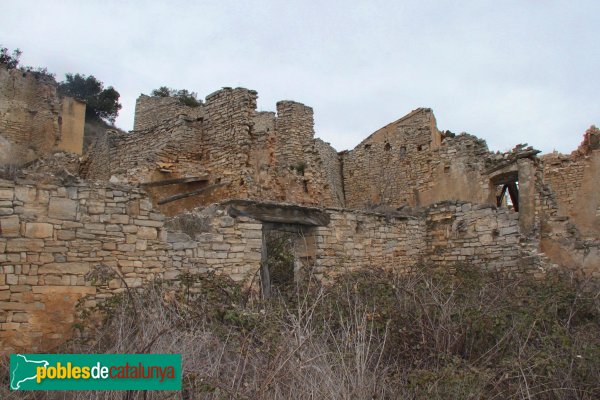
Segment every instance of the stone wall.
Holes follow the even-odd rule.
[[[380,214],[339,209],[328,209],[331,220],[330,225],[316,228],[314,234],[316,242],[316,254],[315,269],[319,277],[331,277],[343,272],[353,271],[365,267],[407,270],[423,261],[424,257],[424,225],[421,219],[408,216],[388,216]]]
[[[153,210],[147,195],[134,187],[119,185],[92,185],[81,183],[67,187],[29,182],[14,183],[0,180],[0,348],[3,352],[26,348],[32,351],[48,350],[68,338],[75,320],[75,308],[79,300],[85,297],[85,306],[91,307],[115,293],[123,291],[124,284],[118,277],[94,287],[85,275],[99,265],[104,265],[119,273],[130,288],[136,288],[160,275],[165,279],[176,279],[182,271],[204,272],[210,269],[226,274],[237,280],[242,280],[257,271],[260,263],[261,224],[244,217],[235,220],[217,209],[205,224],[200,224],[197,232],[168,232],[164,227],[165,216]]]
[[[305,154],[312,144],[314,133],[314,124],[313,109],[300,103],[292,101],[279,101],[277,104],[276,135],[275,156],[280,167],[283,169],[307,164]]]
[[[119,175],[128,182],[143,182],[150,181],[155,173],[162,171],[165,178],[188,170],[190,158],[195,158],[196,151],[200,146],[202,138],[202,130],[197,122],[178,117],[164,121],[159,128],[138,131],[131,133],[122,133],[115,131],[108,131],[97,139],[85,162],[83,174],[86,178],[97,180],[107,181],[114,175]],[[188,172],[193,174],[194,170]]]
[[[318,155],[318,167],[323,173],[325,182],[324,186],[326,199],[323,205],[332,206],[344,207],[346,206],[342,167],[342,163],[339,154],[330,144],[325,142],[320,139],[315,139],[314,142],[315,149]]]
[[[118,184],[95,184],[80,182],[65,186],[24,180],[18,182],[0,181],[0,346],[5,352],[23,348],[35,351],[46,351],[68,338],[75,319],[75,308],[80,300],[88,308],[125,289],[119,277],[94,284],[85,276],[99,266],[106,266],[120,275],[130,288],[136,288],[157,277],[177,281],[182,273],[203,273],[209,271],[226,274],[241,282],[258,281],[256,277],[260,270],[264,230],[274,226],[247,216],[231,216],[228,204],[214,205],[168,219],[154,208],[146,193],[135,187]],[[523,252],[520,248],[518,223],[514,213],[494,207],[477,207],[467,203],[445,203],[413,215],[388,215],[339,209],[326,209],[330,221],[328,226],[302,227],[304,248],[298,255],[323,279],[361,267],[379,267],[405,271],[419,263],[447,268],[458,262],[469,262],[482,268],[517,269]]]
[[[82,154],[83,126],[85,115],[85,104],[70,98],[61,99],[56,93],[56,84],[52,81],[45,80],[34,73],[28,73],[16,69],[8,70],[0,65],[0,163],[23,163],[34,159],[39,156],[55,150],[64,150]]]
[[[147,96],[142,94],[136,101],[134,120],[134,130],[137,131],[151,129],[163,124],[165,120],[168,120],[181,115],[196,119],[203,117],[203,110],[202,106],[196,107],[190,107],[182,104],[178,98],[172,97]]]
[[[173,185],[156,189],[149,189],[155,200],[208,187],[204,192],[161,206],[160,210],[170,215],[214,202],[234,198],[247,198],[329,206],[344,206],[344,201],[340,163],[336,151],[329,145],[314,139],[312,109],[296,102],[285,101],[277,103],[278,113],[256,111],[257,92],[241,88],[225,88],[206,97],[205,103],[199,108],[182,108],[170,98],[139,97],[136,114],[137,126],[149,127],[126,134],[113,132],[99,138],[84,164],[83,175],[88,178],[107,181],[113,177],[119,181],[148,183],[200,175],[209,177],[200,185]],[[197,118],[190,114],[200,108],[202,116]],[[156,118],[152,111],[160,107]]]
[[[541,157],[544,173],[543,177],[544,181],[555,194],[560,214],[571,218],[573,222],[584,235],[600,239],[600,192],[599,188],[600,176],[600,130],[592,126],[585,134],[583,141],[579,148],[568,156],[555,152]]]
[[[425,222],[426,226],[425,253],[430,263],[437,266],[443,265],[447,266],[457,263],[462,263],[492,270],[520,272],[528,271],[534,258],[524,256],[524,250],[520,246],[519,215],[506,209],[488,205],[474,205],[470,203],[448,201],[432,205],[427,209]]]
[[[412,206],[424,206],[440,201],[450,199],[484,203],[489,202],[491,190],[489,180],[485,171],[495,160],[495,155],[489,152],[484,141],[468,134],[454,135],[444,135],[437,130],[435,119],[431,109],[417,109],[406,116],[382,128],[371,135],[353,150],[342,153],[344,187],[347,206],[354,208],[369,208],[379,206],[399,207],[407,205]]]
[[[79,100],[68,97],[61,97],[61,111],[58,119],[60,139],[55,149],[76,154],[82,154],[83,150],[85,120],[86,104]]]

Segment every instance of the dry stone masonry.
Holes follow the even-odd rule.
[[[54,86],[0,68],[0,150],[28,161],[25,167],[0,182],[0,351],[50,351],[71,337],[77,307],[90,308],[125,290],[135,290],[158,278],[178,285],[187,274],[217,273],[226,275],[267,296],[278,290],[267,262],[274,251],[273,240],[284,240],[292,261],[287,272],[296,282],[313,275],[326,282],[340,274],[360,268],[383,268],[405,273],[421,266],[451,269],[460,262],[513,274],[532,274],[541,279],[549,268],[562,268],[582,277],[600,278],[600,131],[591,127],[579,149],[568,156],[555,153],[537,158],[538,151],[523,144],[506,153],[490,152],[485,142],[472,135],[438,131],[432,109],[420,108],[374,132],[352,150],[339,152],[315,136],[312,108],[293,101],[278,101],[275,112],[256,111],[257,93],[249,89],[225,87],[207,96],[198,107],[184,106],[177,98],[142,96],[137,100],[134,131],[127,133],[109,131],[102,135],[82,158],[55,150],[81,152],[64,144],[73,143],[67,134],[84,108],[70,99],[57,99]],[[107,279],[97,279],[98,271],[110,272]]]
[[[13,69],[9,70],[0,64],[0,164],[21,164],[33,160],[39,156],[58,150],[82,154],[85,112],[86,104],[70,97],[58,97],[56,90],[56,82],[48,81],[34,73]]]

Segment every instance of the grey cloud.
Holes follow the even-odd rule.
[[[434,108],[440,129],[469,132],[486,139],[491,149],[503,150],[525,141],[545,151],[556,149],[566,152],[576,148],[586,127],[600,121],[600,110],[596,99],[600,83],[596,77],[600,60],[600,49],[595,42],[600,3],[596,1],[569,2],[477,1],[457,2],[443,1],[408,1],[282,2],[278,1],[154,2],[8,1],[0,15],[0,44],[24,50],[23,63],[48,67],[60,79],[67,71],[92,74],[121,92],[124,107],[116,124],[126,129],[132,128],[135,97],[161,85],[193,90],[203,96],[223,86],[245,86],[259,91],[259,108],[274,111],[276,100],[293,99],[314,107],[317,134],[340,150],[355,146],[371,132],[422,105]]]

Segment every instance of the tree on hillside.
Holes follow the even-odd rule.
[[[191,107],[197,107],[201,105],[201,101],[197,99],[197,93],[189,91],[185,89],[180,89],[180,90],[169,88],[165,86],[161,86],[160,88],[154,89],[151,93],[152,96],[165,97],[171,97],[178,98],[181,104]]]
[[[5,66],[8,69],[14,69],[18,66],[22,52],[19,48],[13,50],[12,55],[9,52],[8,48],[2,47],[0,44],[0,64]]]
[[[113,124],[122,106],[119,102],[120,93],[111,86],[105,89],[102,82],[98,80],[92,75],[88,76],[80,74],[66,74],[66,80],[59,83],[58,89],[61,94],[76,98],[87,102],[86,115],[86,120],[106,120]]]

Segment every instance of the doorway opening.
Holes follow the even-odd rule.
[[[294,295],[298,284],[309,274],[311,268],[314,264],[315,257],[314,228],[305,226],[292,224],[268,223],[263,226],[263,239],[261,267],[261,287],[264,298],[279,296],[290,300]]]

